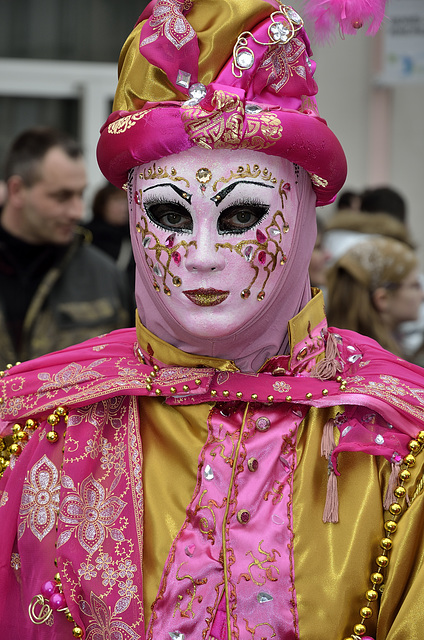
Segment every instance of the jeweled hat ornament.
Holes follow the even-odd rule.
[[[119,80],[112,113],[102,128],[97,153],[100,168],[108,180],[120,188],[125,187],[128,171],[133,167],[198,146],[206,148],[246,148],[285,158],[302,167],[310,174],[318,206],[332,202],[345,181],[347,168],[344,152],[336,137],[319,114],[314,96],[319,91],[313,77],[316,67],[302,17],[291,7],[277,0],[153,0],[143,12],[123,47],[119,63]],[[371,34],[378,28],[384,13],[384,0],[313,0],[307,8],[321,34],[325,35],[336,22],[343,34],[353,31],[371,20]]]

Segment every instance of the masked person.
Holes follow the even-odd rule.
[[[98,150],[99,164],[108,180],[127,189],[136,267],[137,329],[118,331],[7,371],[2,378],[2,428],[10,460],[2,484],[2,621],[7,620],[6,637],[15,637],[23,628],[27,638],[126,638],[219,639],[369,637],[395,639],[419,636],[422,624],[421,448],[424,441],[421,370],[396,358],[367,337],[327,328],[320,292],[311,299],[307,269],[315,240],[315,205],[330,202],[344,182],[346,166],[341,147],[316,110],[311,52],[301,17],[289,6],[259,1],[181,2],[161,0],[148,6],[123,49],[115,110],[102,130]]]

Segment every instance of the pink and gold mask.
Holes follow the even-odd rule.
[[[285,272],[289,269],[298,208],[297,186],[300,170],[286,160],[253,151],[209,150],[195,148],[136,168],[130,182],[130,208],[132,212],[132,232],[139,279],[143,282],[144,294],[138,297],[139,314],[148,322],[150,302],[159,310],[162,323],[179,327],[194,340],[224,340],[247,328],[269,308],[280,291]],[[147,327],[157,334],[158,322]],[[169,332],[158,336],[170,341]],[[305,261],[305,279],[307,279],[307,261]]]

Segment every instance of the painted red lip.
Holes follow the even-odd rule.
[[[195,304],[199,306],[214,306],[218,305],[224,301],[229,295],[229,291],[224,291],[213,289],[203,289],[183,291],[184,295],[191,301]]]

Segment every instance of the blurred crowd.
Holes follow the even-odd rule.
[[[415,246],[408,227],[407,204],[402,194],[388,186],[367,189],[362,193],[343,191],[336,200],[334,212],[329,219],[318,218],[317,240],[310,266],[311,285],[323,289],[329,325],[359,332],[376,340],[381,346],[395,354],[419,365],[424,366],[424,309],[423,276],[420,271]]]

